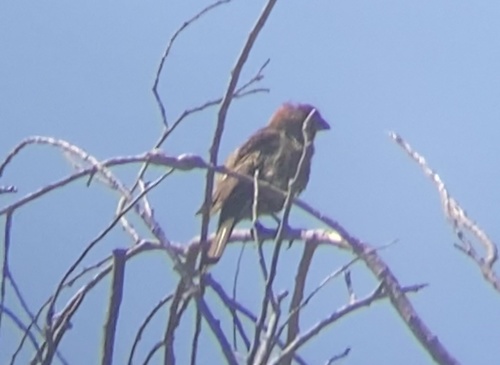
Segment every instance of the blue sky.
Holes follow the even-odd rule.
[[[272,90],[236,101],[230,107],[220,153],[220,160],[265,123],[278,104],[288,100],[313,103],[334,128],[318,137],[312,177],[302,198],[338,221],[354,235],[377,247],[398,238],[398,243],[380,253],[403,284],[430,283],[429,287],[411,298],[419,314],[448,349],[464,364],[493,364],[500,356],[498,295],[482,278],[478,269],[452,246],[455,239],[443,216],[437,192],[415,164],[386,135],[392,129],[408,140],[441,176],[454,196],[494,241],[498,237],[499,169],[496,159],[500,132],[500,3],[492,1],[315,1],[278,1],[241,75],[244,83],[270,57],[261,86]],[[162,130],[160,114],[151,91],[160,58],[172,33],[188,18],[210,2],[202,1],[50,2],[18,1],[0,3],[0,156],[5,156],[20,140],[33,135],[53,136],[76,144],[99,159],[142,153],[152,147]],[[118,197],[97,183],[88,188],[82,180],[24,207],[15,214],[12,236],[11,268],[33,311],[41,305],[82,249],[112,220]],[[170,122],[186,109],[222,95],[228,83],[230,70],[264,2],[234,1],[205,16],[181,35],[166,63],[159,87]],[[352,350],[345,364],[426,364],[432,362],[387,302],[380,302],[338,322],[301,353],[312,363],[320,363],[349,345]],[[172,290],[177,278],[163,254],[149,253],[127,264],[125,295],[118,329],[116,363],[124,362],[138,323],[162,296]],[[200,221],[194,214],[202,199],[204,174],[200,172],[177,172],[150,194],[155,213],[171,240],[184,244],[199,233]],[[17,185],[19,194],[0,197],[0,207],[72,171],[60,152],[46,146],[32,146],[15,158],[0,180],[0,185]],[[61,348],[71,364],[96,363],[109,283],[104,281],[88,298]],[[186,120],[162,148],[167,154],[194,153],[207,157],[215,125],[216,107]],[[302,325],[305,329],[348,300],[342,281],[327,288],[305,313]],[[262,286],[254,247],[245,249],[241,296],[253,308],[259,305]],[[320,248],[308,284],[311,290],[327,274],[348,261],[350,256],[329,248]],[[299,244],[282,253],[276,289],[289,289],[302,248]],[[88,266],[117,247],[129,247],[130,239],[117,228],[89,256],[82,266]],[[231,246],[212,274],[225,285],[230,286],[240,245]],[[5,318],[0,333],[0,363],[7,362],[19,336]],[[354,286],[361,297],[377,285],[362,264],[353,269]],[[145,336],[139,358],[163,335],[165,310]],[[188,360],[181,348],[191,342],[192,321],[189,316],[180,327],[178,338],[179,364]],[[202,358],[214,361],[221,356],[208,335],[200,342]],[[317,222],[298,211],[292,215],[292,226],[318,228]],[[117,168],[116,173],[127,183],[133,182],[138,166]],[[208,298],[217,312],[224,315],[215,298]],[[6,305],[17,308],[11,291]],[[30,358],[29,350],[19,360]],[[163,171],[155,169],[150,178]]]

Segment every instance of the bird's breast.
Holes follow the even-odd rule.
[[[290,180],[295,178],[303,152],[303,146],[298,143],[294,140],[286,140],[280,147],[276,154],[271,158],[267,159],[263,170],[262,178],[276,187],[287,192]],[[300,172],[296,182],[298,192],[302,191],[306,186],[309,178],[312,153],[303,161]]]

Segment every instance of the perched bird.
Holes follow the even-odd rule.
[[[285,103],[273,115],[266,126],[255,133],[240,147],[229,156],[224,166],[240,174],[253,178],[257,170],[259,179],[264,181],[283,191],[288,191],[289,181],[295,177],[299,163],[307,141],[312,143],[317,131],[330,129],[329,125],[315,108],[308,104],[299,104]],[[252,218],[252,208],[254,197],[254,183],[225,175],[218,175],[213,193],[210,215],[220,212],[216,236],[205,253],[204,262],[208,264],[215,264],[220,258],[235,226],[240,220]],[[258,194],[257,211],[258,215],[277,213],[283,208],[285,196],[267,189],[259,189]],[[303,162],[296,184],[298,193],[305,189],[309,179],[312,152]],[[309,119],[305,130],[302,129],[309,114],[315,110]],[[311,153],[315,148],[311,145]]]

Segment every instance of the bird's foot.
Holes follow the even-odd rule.
[[[274,234],[275,239],[278,234],[279,228],[281,224],[281,220],[275,215],[273,215],[273,218],[276,220],[277,224],[278,224]],[[292,232],[296,230],[290,226],[287,221],[283,228],[283,232],[286,234],[288,232]],[[293,239],[289,241],[287,249],[289,249],[292,245],[294,241]]]
[[[266,227],[258,220],[254,222],[252,232],[252,236],[255,240],[255,238],[276,238],[279,230],[280,222],[281,221],[277,220],[278,225],[275,229]],[[286,234],[288,232],[293,232],[294,230],[290,225],[286,224],[283,228],[283,232]],[[290,248],[294,240],[289,240],[288,248]]]
[[[256,220],[253,225],[252,232],[252,236],[255,240],[255,238],[266,237],[275,237],[276,231],[273,229],[268,228],[263,225],[259,220]]]

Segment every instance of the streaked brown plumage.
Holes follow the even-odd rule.
[[[268,125],[255,133],[239,148],[228,157],[225,166],[235,172],[253,177],[255,172],[259,170],[259,178],[284,191],[288,190],[289,181],[295,177],[297,168],[304,149],[304,137],[303,126],[304,122],[314,107],[307,104],[296,104],[286,103],[279,108],[270,119]],[[235,226],[241,220],[251,218],[254,191],[252,183],[224,175],[218,175],[213,194],[210,214],[220,213],[216,237],[210,244],[205,254],[205,262],[209,264],[216,263],[220,258]],[[280,212],[283,207],[285,198],[281,195],[262,188],[259,192],[258,207],[258,215]],[[308,124],[307,138],[312,144],[317,131],[331,129],[316,109]],[[304,162],[297,180],[297,194],[306,188],[309,178],[312,152]]]

